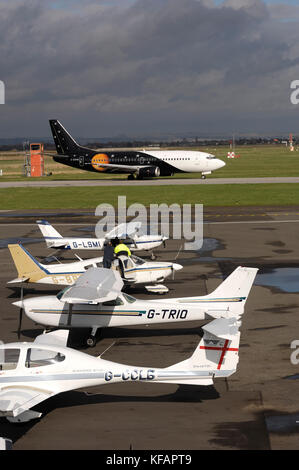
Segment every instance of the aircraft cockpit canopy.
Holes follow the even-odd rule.
[[[0,371],[6,371],[15,369],[19,366],[28,368],[39,367],[56,364],[61,362],[65,360],[65,355],[60,352],[56,350],[50,350],[39,347],[18,348],[4,347],[6,346],[0,348]]]

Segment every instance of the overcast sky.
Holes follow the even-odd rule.
[[[199,135],[207,133],[277,133],[292,132],[299,135],[299,107],[290,103],[290,83],[299,78],[299,0],[179,0],[0,0],[0,51],[1,69],[0,78],[6,86],[6,103],[0,106],[0,137],[31,136],[50,136],[48,118],[58,118],[75,137],[103,137],[124,134],[130,136],[192,132]]]

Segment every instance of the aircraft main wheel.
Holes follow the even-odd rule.
[[[203,175],[202,174],[201,179],[206,179],[206,177],[207,176]]]
[[[156,257],[154,253],[151,253],[151,259],[154,260],[156,259]]]
[[[133,174],[129,174],[127,178],[129,180],[134,180],[134,175]]]
[[[94,347],[96,345],[96,341],[94,336],[90,336],[87,340],[86,342],[89,347]]]

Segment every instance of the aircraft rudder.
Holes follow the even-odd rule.
[[[41,268],[40,263],[20,244],[9,244],[8,247],[10,251],[13,260],[18,273],[18,278],[25,278],[34,273],[40,278],[43,277],[43,272]]]
[[[58,155],[68,155],[80,147],[74,139],[57,119],[50,119],[49,122],[57,152]]]
[[[36,223],[37,223],[40,230],[41,230],[42,234],[46,240],[52,239],[63,238],[61,234],[47,221],[45,220],[37,220]]]

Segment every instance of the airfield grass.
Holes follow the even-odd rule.
[[[282,144],[272,145],[250,145],[235,147],[235,154],[241,157],[233,159],[227,159],[227,152],[230,150],[228,146],[206,147],[202,147],[192,148],[192,150],[206,151],[225,161],[226,166],[219,170],[213,172],[212,177],[217,178],[230,177],[228,178],[245,177],[279,177],[299,176],[299,149],[292,152]],[[119,175],[105,174],[101,172],[92,172],[76,169],[54,162],[50,156],[45,156],[45,173],[49,175],[41,178],[34,178],[34,180],[55,180],[102,179],[126,179],[127,175]],[[0,167],[4,175],[0,177],[0,181],[15,181],[28,180],[23,174],[24,152],[9,151],[11,152],[0,152]],[[175,174],[175,178],[193,178],[200,177],[201,173]]]
[[[295,205],[299,205],[299,184],[279,184],[218,185],[179,185],[160,186],[153,188],[139,186],[118,188],[114,187],[92,187],[22,188],[6,188],[0,189],[0,210],[64,209],[90,209],[94,211],[99,204],[110,204],[114,207],[118,207],[118,195],[126,196],[127,207],[135,202],[147,206],[151,204],[202,204],[206,206],[230,206]]]

